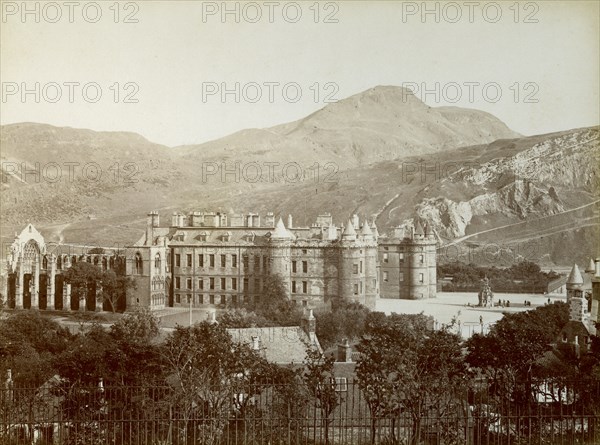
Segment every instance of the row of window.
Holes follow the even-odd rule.
[[[227,295],[201,294],[175,294],[175,302],[179,304],[184,303],[195,305],[200,304],[227,304]],[[250,301],[250,297],[246,295],[230,295],[230,301],[233,305]],[[258,295],[253,297],[255,302],[259,299]]]
[[[388,282],[389,280],[389,275],[388,271],[383,271],[383,280],[384,282]],[[424,275],[423,273],[419,273],[419,278],[418,282],[420,283],[424,283]],[[404,281],[404,275],[403,273],[399,273],[399,281],[402,282]]]
[[[213,289],[228,290],[238,290],[238,279],[234,277],[230,278],[222,277],[217,280],[214,276],[209,278],[202,278],[198,279],[196,289],[202,290],[206,289],[215,290]],[[193,290],[193,278],[185,278],[185,289]],[[181,277],[175,277],[175,289],[183,289]],[[248,290],[249,286],[249,279],[244,277],[242,283],[243,285],[242,290]],[[259,290],[261,287],[261,279],[257,278],[254,281],[254,289]],[[217,283],[220,286],[217,288]],[[229,280],[229,286],[227,285]]]
[[[224,268],[228,267],[237,268],[238,266],[238,254],[222,254],[218,255],[212,254],[198,254],[196,265],[193,264],[193,254],[185,254],[185,257],[183,258],[181,254],[175,254],[175,267],[182,267],[182,260],[185,259],[185,267],[200,267],[198,268],[208,267],[212,268],[216,267],[216,260],[219,259],[219,267]],[[269,256],[254,255],[253,266],[255,270],[261,270],[261,262],[263,271],[268,270]],[[244,269],[249,269],[249,256],[245,255],[242,258],[242,264]]]
[[[175,303],[182,304],[190,304],[194,305],[209,304],[223,304],[230,303],[234,305],[250,302],[252,299],[256,304],[260,299],[260,295],[255,295],[251,296],[246,294],[222,295],[214,294],[183,294],[177,293],[175,296]],[[306,308],[308,305],[308,300],[292,300],[296,306],[300,304]]]
[[[386,252],[384,252],[382,257],[382,261],[385,263],[388,263],[389,261],[389,254]],[[424,256],[423,254],[419,254],[419,262],[420,264],[424,264]],[[399,253],[399,261],[402,262],[404,261],[404,253]]]

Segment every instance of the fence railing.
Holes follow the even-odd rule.
[[[184,388],[180,385],[157,387],[83,387],[47,384],[39,388],[13,388],[0,390],[0,445],[41,444],[71,445],[130,444],[149,445],[336,444],[460,445],[547,444],[600,444],[600,382],[583,385],[579,382],[530,381],[501,388],[488,382],[473,384],[461,389],[444,391],[434,388],[419,400],[403,400],[401,393],[384,395],[375,400],[372,391],[365,392],[357,382],[338,378],[335,383],[334,403],[327,410],[319,399],[297,384],[206,388],[199,384]]]

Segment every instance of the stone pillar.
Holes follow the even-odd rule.
[[[24,276],[22,264],[17,265],[18,270],[16,286],[15,305],[15,309],[23,309],[23,294]]]
[[[56,256],[52,254],[49,259],[49,264],[50,266],[49,271],[47,274],[49,282],[48,281],[47,304],[47,310],[55,310],[55,286],[56,264]]]
[[[63,300],[63,310],[71,310],[71,285],[68,283],[64,283]]]
[[[32,280],[33,284],[31,294],[31,309],[35,308],[39,309],[39,288],[40,268],[41,264],[40,263],[40,255],[36,254],[34,258],[34,262],[32,267],[34,267]]]

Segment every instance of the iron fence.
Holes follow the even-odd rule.
[[[600,382],[588,382],[530,381],[501,388],[490,382],[477,382],[455,391],[436,391],[424,396],[419,404],[404,402],[400,394],[382,396],[380,401],[368,397],[357,382],[338,379],[335,385],[335,408],[327,414],[317,399],[296,384],[214,388],[170,386],[158,387],[84,387],[47,384],[39,388],[13,388],[0,390],[0,443],[4,445],[39,444],[72,445],[197,445],[321,444],[442,445],[600,444]]]

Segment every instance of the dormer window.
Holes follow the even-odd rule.
[[[225,232],[225,234],[224,232],[221,238],[223,242],[229,242],[231,238],[231,232]]]
[[[198,236],[198,240],[202,242],[208,241],[207,240],[207,236],[208,236],[206,232],[201,232]]]
[[[244,240],[250,242],[254,242],[255,237],[255,233],[253,232],[249,232],[244,235]]]

